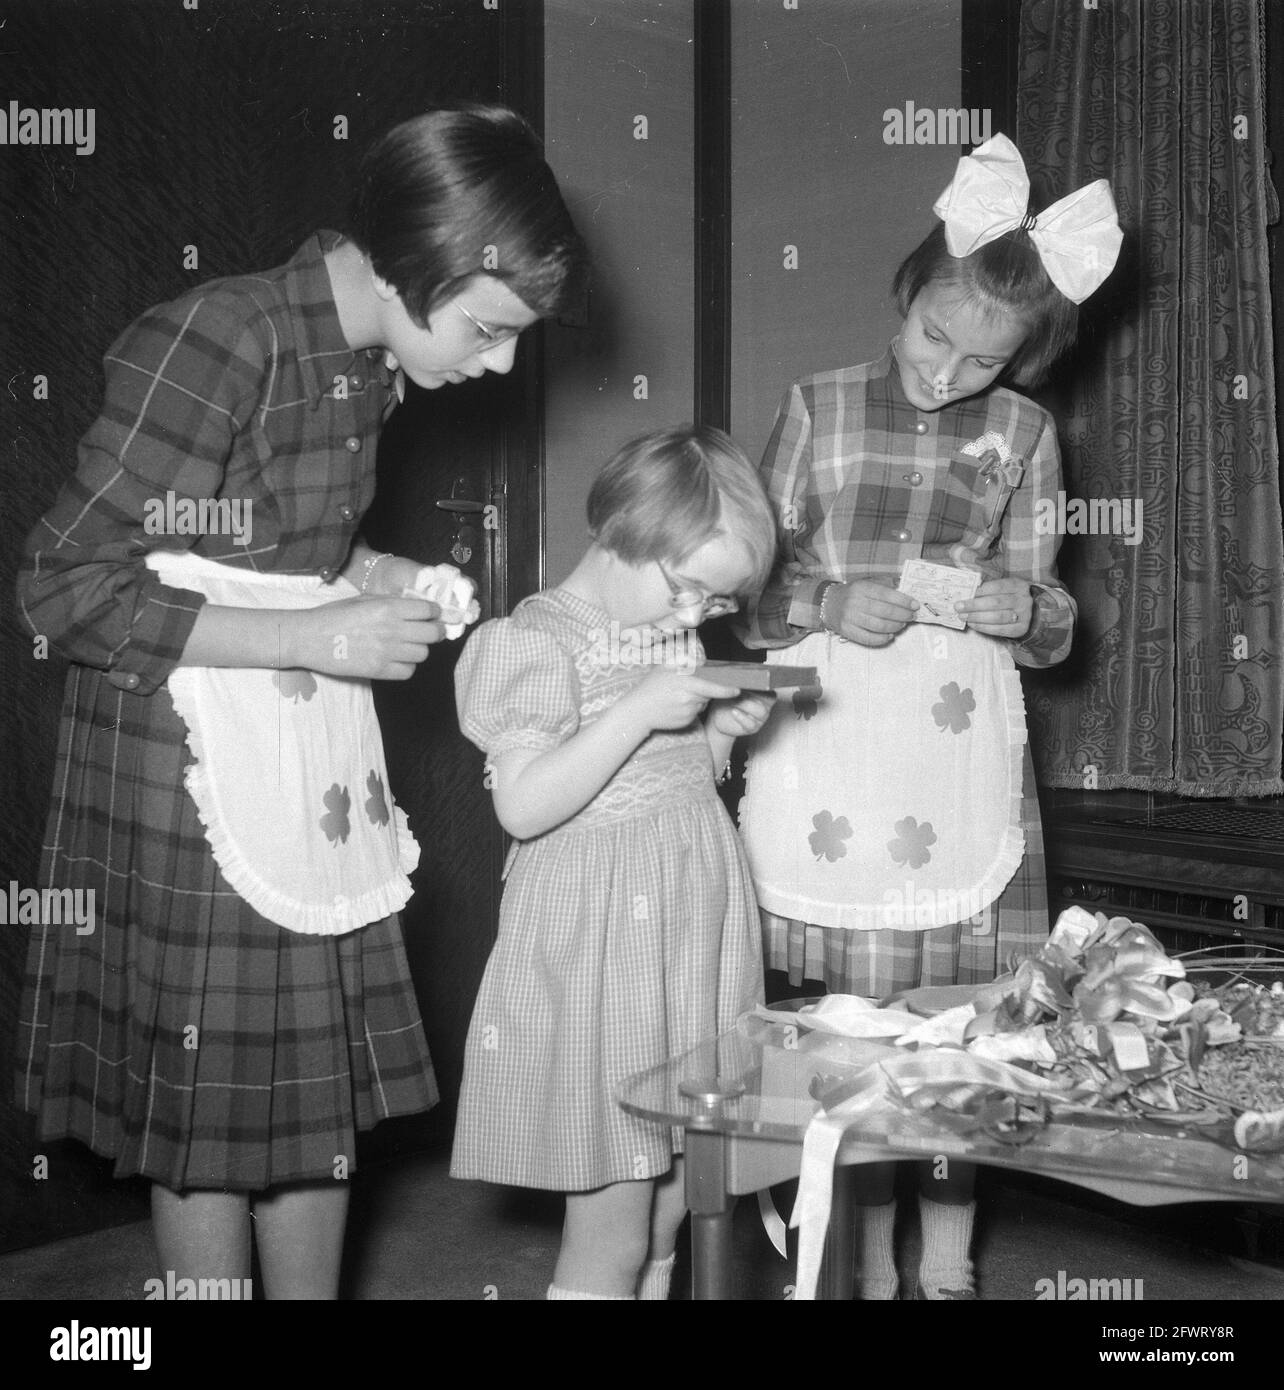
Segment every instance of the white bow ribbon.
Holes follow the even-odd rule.
[[[1116,263],[1122,239],[1110,184],[1102,178],[1059,200],[1036,216],[1027,215],[1030,183],[1019,150],[1001,133],[960,159],[953,179],[934,205],[933,211],[944,221],[947,248],[952,256],[964,257],[1013,229],[1025,226],[1052,283],[1073,303],[1081,303],[1104,281]]]

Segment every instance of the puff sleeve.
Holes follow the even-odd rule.
[[[484,622],[467,641],[455,671],[456,698],[460,727],[467,738],[491,757],[520,747],[541,751],[560,745],[579,730],[579,680],[573,656],[552,634],[522,621],[521,616]]]

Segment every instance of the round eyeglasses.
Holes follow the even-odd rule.
[[[670,606],[676,611],[699,607],[704,618],[713,618],[738,611],[739,605],[736,597],[725,595],[707,595],[699,590],[683,586],[658,559],[656,563],[670,591]]]

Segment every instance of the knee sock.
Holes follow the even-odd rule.
[[[644,1265],[640,1276],[637,1296],[640,1301],[662,1301],[668,1299],[671,1278],[676,1259],[676,1252],[663,1260],[651,1260]]]
[[[856,1207],[858,1266],[858,1286],[861,1299],[869,1301],[891,1301],[897,1297],[898,1277],[893,1246],[893,1232],[896,1208],[895,1200],[880,1205]]]
[[[957,1205],[938,1203],[920,1195],[919,1200],[923,1249],[919,1277],[919,1297],[930,1300],[975,1297],[973,1266],[969,1257],[976,1202]]]
[[[550,1284],[547,1289],[546,1300],[582,1300],[605,1301],[635,1301],[636,1296],[632,1294],[624,1295],[608,1295],[569,1290]]]

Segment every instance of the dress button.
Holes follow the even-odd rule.
[[[351,386],[356,389],[361,389],[364,383],[362,377],[354,375],[350,379]]]
[[[915,432],[919,435],[923,435],[927,433],[929,428],[927,421],[921,419],[916,421],[914,428]]]
[[[345,504],[339,508],[339,514],[342,519],[346,521],[350,521],[354,519],[356,514],[355,510],[352,506]]]
[[[921,472],[915,471],[901,475],[903,479],[914,486],[921,484],[923,479]]]
[[[345,442],[345,446],[350,452],[355,453],[360,451],[362,446],[362,441],[357,436],[351,436]]]
[[[109,676],[109,682],[117,688],[124,690],[136,690],[140,684],[140,677],[135,673],[129,673],[111,672]]]
[[[911,537],[909,531],[902,529],[895,532],[895,537],[898,541],[903,542],[909,541]]]
[[[319,572],[319,576],[323,582],[329,583],[334,579],[336,572],[333,568],[327,567],[323,567]]]

